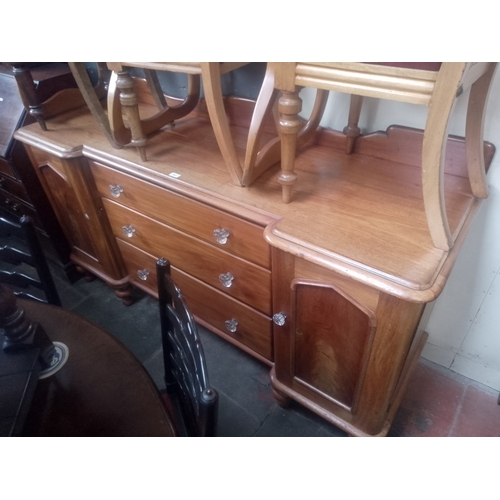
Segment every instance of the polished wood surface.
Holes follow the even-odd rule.
[[[267,314],[271,312],[270,282],[271,276],[270,271],[237,258],[226,252],[158,222],[153,219],[143,216],[136,212],[124,208],[117,204],[105,199],[104,206],[108,215],[114,235],[121,240],[128,241],[143,250],[155,255],[168,254],[172,265],[184,270],[194,276]],[[220,276],[229,272],[234,278],[227,286],[223,284]],[[124,234],[124,227],[131,226],[136,230],[130,238]]]
[[[43,380],[39,380],[26,421],[23,436],[123,436],[175,436],[176,432],[159,393],[151,378],[138,360],[117,340],[104,330],[81,316],[61,308],[19,300],[31,319],[41,324],[52,341],[63,342],[69,349],[68,361],[57,373]]]
[[[387,131],[359,135],[346,153],[348,138],[343,132],[320,129],[300,148],[294,163],[294,172],[300,179],[293,188],[293,203],[282,204],[282,187],[277,176],[280,164],[264,169],[249,187],[236,186],[227,169],[203,100],[193,113],[148,139],[148,163],[142,163],[131,149],[113,149],[85,109],[50,121],[57,131],[49,136],[33,126],[17,132],[35,158],[45,157],[45,163],[62,164],[66,179],[71,179],[78,168],[80,208],[102,253],[96,256],[103,278],[114,287],[113,270],[120,270],[123,280],[154,294],[154,281],[151,276],[154,259],[165,255],[172,263],[172,274],[185,293],[190,308],[202,324],[272,366],[271,376],[274,393],[283,407],[292,398],[353,435],[385,435],[426,337],[421,321],[427,304],[441,293],[481,201],[474,196],[469,180],[466,141],[462,138],[448,138],[442,173],[448,223],[455,242],[452,250],[437,249],[430,234],[424,202],[421,169],[424,132],[399,126],[390,127]],[[246,155],[248,129],[254,110],[250,101],[229,99],[225,102],[231,126],[231,134],[240,162]],[[230,229],[228,241],[222,244],[213,237],[214,226]],[[276,144],[272,123],[262,129],[262,142]],[[490,163],[495,148],[488,144],[481,146],[486,165]],[[218,278],[229,271],[235,278],[231,287],[224,287]],[[99,267],[81,256],[82,266],[90,269]],[[145,112],[155,112],[156,103],[142,105]],[[133,226],[131,238],[123,232],[124,226]],[[282,106],[296,107],[293,99]]]
[[[432,70],[409,67],[403,62],[401,68],[393,65],[358,63],[290,63],[272,63],[276,86],[282,93],[280,100],[280,131],[282,138],[282,164],[278,179],[282,186],[283,203],[289,203],[292,198],[292,189],[298,179],[294,169],[297,146],[297,136],[300,129],[298,114],[301,110],[300,87],[311,87],[324,90],[346,92],[357,96],[352,99],[349,121],[345,131],[348,138],[346,148],[347,154],[352,150],[353,140],[358,136],[357,123],[363,96],[374,97],[425,105],[429,108],[422,147],[421,175],[422,179],[422,192],[428,228],[434,245],[441,250],[449,250],[455,244],[447,213],[443,173],[449,120],[457,98],[474,83],[474,89],[469,104],[466,132],[470,134],[467,140],[469,173],[474,195],[482,198],[486,197],[485,168],[480,152],[483,146],[482,125],[484,118],[484,106],[496,63],[440,63],[438,70]]]
[[[192,312],[198,321],[211,330],[216,330],[217,334],[268,364],[273,360],[272,341],[272,323],[270,317],[220,291],[179,269],[172,267],[171,271],[172,277],[182,290]],[[154,266],[158,257],[151,255],[124,241],[118,239],[118,245],[128,270],[130,278],[134,285],[144,290],[149,294],[156,295],[157,286]],[[233,319],[237,320],[238,325],[234,332],[229,330],[226,322]]]
[[[174,132],[166,130],[152,138],[148,147],[151,155],[147,168],[138,164],[134,153],[125,149],[113,150],[97,129],[90,115],[82,111],[67,114],[64,119],[53,118],[50,125],[58,131],[47,136],[32,126],[18,132],[19,139],[51,154],[54,162],[59,157],[76,157],[83,155],[104,163],[112,162],[114,168],[193,199],[237,215],[267,223],[276,220],[264,230],[268,242],[285,250],[304,255],[308,260],[391,293],[414,300],[434,300],[443,288],[450,268],[446,263],[456,258],[459,249],[449,252],[435,248],[428,232],[421,190],[419,159],[423,133],[403,128],[391,128],[385,133],[376,133],[358,138],[354,154],[344,155],[345,139],[342,133],[320,131],[319,139],[302,148],[296,160],[296,170],[302,181],[296,188],[294,204],[281,204],[281,188],[275,177],[279,167],[268,170],[248,190],[233,186],[223,164],[210,125],[202,118],[192,117],[178,123]],[[478,208],[478,200],[473,197],[467,177],[464,141],[449,139],[444,176],[446,206],[450,226],[455,238],[459,237],[469,217]],[[495,150],[486,146],[487,162]],[[240,127],[236,125],[232,131],[235,137]]]

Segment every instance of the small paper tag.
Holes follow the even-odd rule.
[[[168,175],[174,178],[178,178],[182,175],[174,172],[173,172]]]

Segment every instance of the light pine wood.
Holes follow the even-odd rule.
[[[353,94],[351,95],[348,122],[347,126],[343,129],[343,133],[347,136],[346,145],[346,153],[348,154],[352,153],[354,146],[355,140],[359,136],[361,132],[358,124],[360,116],[363,100],[363,96]]]
[[[297,115],[301,106],[289,104],[297,101],[297,87],[310,87],[352,93],[348,124],[344,131],[347,137],[346,153],[352,152],[355,138],[360,134],[358,123],[363,96],[374,97],[427,105],[429,109],[422,151],[422,176],[423,196],[429,233],[436,248],[447,251],[454,245],[454,235],[450,229],[443,187],[443,173],[449,119],[457,97],[470,86],[474,85],[468,113],[468,146],[469,176],[475,195],[484,198],[487,192],[484,174],[484,167],[481,161],[482,139],[482,122],[484,118],[484,107],[495,63],[442,63],[438,71],[362,63],[273,63],[276,85],[282,92],[283,103],[280,108],[280,131],[283,137],[282,146],[282,170],[277,179],[282,184],[283,202],[288,204],[292,198],[292,190],[297,178],[294,168],[294,158],[296,154]]]
[[[486,180],[486,172],[484,159],[483,138],[483,132],[486,106],[491,85],[492,80],[496,70],[496,64],[491,64],[488,70],[478,80],[474,82],[471,88],[467,113],[466,128],[467,163],[470,182],[472,190],[475,196],[481,198],[487,198],[488,194],[488,188]]]
[[[435,246],[446,251],[453,246],[453,240],[449,226],[444,196],[444,174],[443,167],[449,120],[456,101],[456,96],[466,69],[466,63],[445,63],[440,70],[430,102],[422,149],[422,180],[424,204],[430,233]]]

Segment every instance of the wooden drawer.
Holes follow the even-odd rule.
[[[208,323],[217,331],[229,336],[272,362],[272,324],[270,318],[192,277],[172,266],[171,271],[172,277],[181,290],[192,313],[197,317]],[[155,256],[148,254],[121,240],[117,240],[122,255],[130,277],[135,284],[155,295],[157,294],[156,260],[162,255]],[[231,332],[227,327],[225,322],[234,318],[238,323],[235,332]],[[140,270],[144,280],[137,275]]]
[[[103,203],[107,213],[114,235],[150,254],[162,256],[169,259],[174,266],[257,309],[266,314],[271,314],[271,275],[270,271],[212,246],[193,237],[104,198]],[[219,277],[228,273],[234,277],[230,287],[224,286]],[[135,230],[130,238],[124,235],[123,226],[132,226]]]
[[[101,195],[170,225],[197,237],[222,249],[269,269],[270,265],[270,249],[263,236],[263,228],[216,209],[177,194],[172,193],[167,190],[149,183],[115,171],[97,163],[89,161],[98,190]],[[227,229],[229,236],[224,244],[219,244],[214,236],[214,230]],[[110,185],[120,186],[123,191],[115,198],[110,194]]]

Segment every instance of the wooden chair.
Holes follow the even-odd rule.
[[[47,130],[46,120],[61,113],[85,106],[85,101],[69,68],[66,63],[50,63],[51,66],[58,65],[59,69],[54,70],[56,74],[67,74],[65,78],[59,78],[57,82],[48,80],[39,85],[37,74],[44,71],[44,65],[35,63],[27,63],[13,62],[9,64],[13,67],[13,71],[23,104],[27,112],[37,120],[43,130]],[[106,96],[107,83],[109,72],[104,64],[98,62],[98,81],[93,89],[96,96],[100,99]]]
[[[0,216],[0,261],[9,264],[10,268],[0,270],[0,282],[10,286],[14,289],[16,295],[23,298],[27,298],[60,306],[61,302],[51,273],[33,223],[29,217],[23,215],[18,224]]]
[[[351,152],[356,137],[359,133],[358,121],[363,96],[401,101],[429,106],[422,150],[422,178],[424,203],[429,230],[435,247],[447,251],[454,245],[448,222],[444,201],[443,170],[449,120],[457,98],[470,87],[466,126],[466,147],[470,182],[474,196],[482,198],[487,197],[483,150],[483,125],[486,102],[496,63],[431,63],[430,67],[423,63],[399,63],[395,65],[383,63],[273,63],[276,85],[281,92],[279,103],[282,165],[278,180],[282,186],[283,202],[290,203],[292,190],[297,178],[293,168],[297,146],[297,136],[302,126],[297,116],[301,110],[301,101],[298,94],[301,86],[348,93],[353,96],[348,124],[344,131],[347,137],[346,152]]]
[[[170,263],[165,259],[158,259],[157,264],[157,274],[162,337],[165,372],[166,392],[174,411],[180,432],[184,435],[190,436],[211,437],[216,435],[218,403],[218,393],[210,387],[204,353],[194,320],[187,307],[181,292],[170,277]]]
[[[276,101],[278,93],[274,86],[274,76],[271,67],[267,71],[257,99],[249,128],[246,148],[243,160],[241,162],[232,137],[224,104],[221,81],[223,75],[248,63],[228,62],[177,63],[157,62],[128,62],[108,63],[109,69],[113,70],[109,86],[106,113],[96,96],[84,67],[81,63],[71,62],[70,66],[80,89],[91,112],[111,144],[117,148],[129,145],[137,146],[142,161],[147,161],[146,148],[148,136],[168,124],[190,113],[198,103],[202,81],[207,108],[216,139],[224,161],[234,184],[245,186],[250,185],[262,172],[280,160],[279,137],[260,148],[264,119],[271,111]],[[161,89],[156,75],[157,71],[181,72],[188,75],[188,89],[186,98],[180,103],[167,103]],[[137,97],[130,72],[130,68],[141,68],[144,72],[149,88],[158,108],[158,112],[154,116],[145,119],[140,117]],[[314,127],[308,126],[306,131],[314,132]],[[124,124],[123,115],[127,117],[128,127]],[[323,107],[326,102],[327,93],[325,91]],[[322,117],[319,111],[316,116]]]

